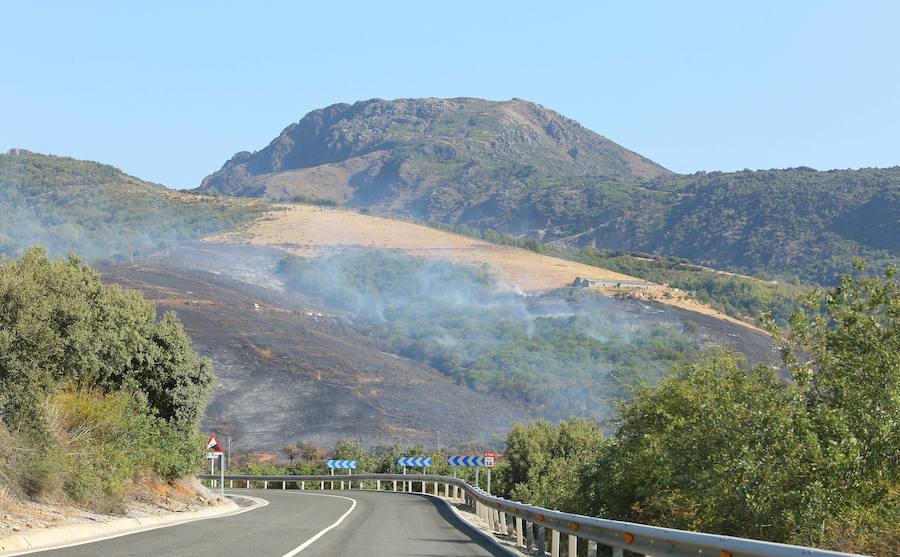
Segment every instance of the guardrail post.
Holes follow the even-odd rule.
[[[506,513],[502,511],[499,512],[500,533],[504,535],[509,535],[508,521]]]
[[[396,492],[397,490],[397,481],[395,480],[393,480],[393,491]]]
[[[264,481],[264,489],[268,489],[268,481],[266,481],[268,480]]]
[[[587,546],[587,554],[586,552],[587,557],[600,557],[600,545],[596,542],[588,539]]]
[[[282,481],[282,489],[285,490],[286,488],[286,481]]]
[[[345,488],[345,482],[346,481],[342,480],[340,482],[340,490],[344,490]]]
[[[233,480],[229,480],[229,489],[233,488]]]
[[[305,481],[301,481],[300,484],[300,490],[305,490]]]
[[[557,530],[551,530],[551,557],[559,557],[560,551],[560,532]]]
[[[516,542],[517,546],[523,546],[523,521],[521,517],[515,517],[515,532]]]
[[[526,549],[530,551],[534,546],[534,523],[526,523]]]
[[[538,530],[537,535],[537,549],[540,555],[544,555],[546,552],[546,529],[542,525],[536,524]]]
[[[438,496],[438,483],[436,480],[434,483],[434,489],[433,494],[436,496]]]
[[[619,547],[613,547],[612,550],[612,557],[623,557],[623,552],[624,552],[623,548]],[[598,554],[599,552],[599,545],[598,547]]]
[[[567,553],[568,557],[576,557],[578,554],[578,538],[574,535],[569,534],[568,539],[568,551]]]
[[[376,490],[379,491],[381,490],[381,482],[380,480],[376,480]]]

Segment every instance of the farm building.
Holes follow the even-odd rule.
[[[613,288],[618,289],[641,290],[655,289],[658,285],[650,282],[636,279],[625,280],[607,279],[592,279],[577,277],[573,282],[573,286],[586,288],[590,287],[599,288]]]

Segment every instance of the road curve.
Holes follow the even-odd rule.
[[[346,555],[387,556],[505,556],[509,554],[470,529],[441,501],[422,495],[385,492],[355,491],[240,490],[233,493],[251,495],[268,501],[269,505],[238,515],[199,521],[66,548],[38,552],[30,555],[61,557],[127,556],[142,557],[172,556],[195,557],[202,555],[221,557],[320,557]]]

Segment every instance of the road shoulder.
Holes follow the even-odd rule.
[[[244,513],[265,506],[268,502],[260,498],[242,495],[229,495],[228,499],[214,506],[197,510],[136,518],[122,518],[103,523],[82,523],[31,531],[0,538],[0,556],[9,557],[94,542],[135,533],[213,518],[219,518]],[[240,504],[234,499],[241,499]]]

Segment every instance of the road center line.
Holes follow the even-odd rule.
[[[352,503],[349,509],[334,522],[303,543],[281,557],[293,557],[308,547],[331,530],[340,525],[343,521],[355,508],[357,504],[356,500],[348,497],[333,495],[307,493],[302,496],[310,496],[329,497],[347,500]]]

